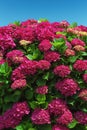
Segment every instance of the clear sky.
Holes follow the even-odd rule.
[[[59,21],[66,20],[71,23],[74,22],[76,22],[81,25],[86,25],[87,27],[87,0],[0,0],[0,26],[2,26],[6,25],[15,21],[23,21],[29,19],[35,19],[37,20],[41,18],[46,18],[50,21],[52,22],[55,21]]]

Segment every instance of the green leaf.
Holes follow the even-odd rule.
[[[68,62],[73,63],[77,60],[78,56],[72,56],[68,57]]]
[[[30,102],[29,103],[30,107],[33,109],[37,108],[38,106],[38,102],[34,101]]]
[[[27,130],[36,130],[36,128],[30,128]]]
[[[41,86],[46,85],[46,80],[42,79],[40,78],[42,77],[38,78],[36,82],[37,86]]]
[[[65,40],[62,38],[58,38],[60,39],[54,39],[54,42],[53,40],[52,44],[56,49],[60,49],[62,45],[65,45]]]
[[[14,24],[18,26],[20,26],[20,21],[16,21],[12,24]]]
[[[22,126],[20,125],[18,125],[18,127],[17,125],[15,129],[18,130],[24,130]]]
[[[46,125],[48,124],[39,126],[39,129],[37,130],[52,130],[51,125]]]
[[[12,69],[9,65],[8,67],[8,63],[6,61],[5,63],[0,65],[0,73],[3,74],[5,75],[3,76],[8,76],[9,74],[12,70]]]
[[[46,95],[44,95],[38,94],[36,97],[37,101],[42,102],[44,102],[46,99]]]
[[[77,22],[72,23],[69,27],[72,28],[76,27],[77,26]]]
[[[43,79],[48,80],[49,78],[49,74],[51,73],[48,72],[43,75]]]
[[[75,127],[78,123],[76,120],[73,120],[72,122],[68,124],[68,128],[70,128],[70,129]]]
[[[42,18],[38,20],[38,23],[49,21],[45,18]]]

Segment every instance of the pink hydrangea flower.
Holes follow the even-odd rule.
[[[51,51],[47,51],[49,52],[45,52],[44,57],[44,59],[50,62],[55,62],[60,60],[60,54],[57,52]]]
[[[12,48],[16,47],[16,45],[13,40],[12,37],[11,37],[8,35],[1,35],[0,33],[0,49],[3,51],[7,51],[9,49],[14,49]]]
[[[0,130],[3,130],[4,128],[4,123],[3,116],[0,116]]]
[[[22,117],[16,118],[18,117],[14,118],[13,114],[15,114],[14,110],[10,109],[9,109],[4,113],[3,117],[4,123],[4,128],[15,128],[18,124],[19,126],[20,121],[21,123]]]
[[[30,27],[28,26],[32,27],[37,26],[37,22],[38,24],[37,20],[32,19],[30,20],[31,19],[21,22],[21,27]]]
[[[77,51],[85,51],[85,47],[84,47],[80,45],[76,45],[76,47],[75,45],[73,49]]]
[[[15,112],[13,115],[16,119],[17,115],[18,117],[21,116],[28,115],[30,112],[30,110],[26,101],[22,102],[19,102],[14,104],[12,108]]]
[[[70,56],[75,56],[75,51],[71,49],[66,49],[65,52],[65,56],[69,57]]]
[[[48,86],[40,86],[36,89],[36,93],[41,94],[47,94],[48,92]]]
[[[52,130],[70,130],[66,127],[58,124],[56,126],[55,124],[52,128]]]
[[[69,22],[68,22],[65,20],[64,20],[60,22],[60,26],[62,27],[66,27],[65,28],[69,26],[70,25]]]
[[[51,24],[53,29],[54,33],[59,32],[63,32],[64,30],[64,28],[60,27],[60,23],[58,22],[54,22]]]
[[[21,123],[22,118],[24,115],[28,115],[30,112],[30,110],[27,103],[25,102],[17,102],[19,103],[15,103],[12,108],[7,110],[3,115],[2,117],[3,117],[4,128],[13,128],[17,126],[18,124],[19,126],[20,121]]]
[[[21,38],[21,40],[24,40],[31,41],[31,44],[34,40],[35,42],[35,33],[33,28],[29,26],[25,28],[21,28],[20,27],[19,34]]]
[[[60,81],[57,82],[55,86],[57,90],[59,90],[63,95],[68,96],[73,96],[71,95],[76,94],[76,91],[81,89],[79,88],[77,83],[72,79],[65,78],[64,80]]]
[[[27,84],[25,79],[17,79],[19,80],[15,80],[11,85],[12,90],[13,89],[17,89],[18,88],[20,89],[27,86],[25,85]],[[20,78],[21,78],[21,77],[20,76]]]
[[[17,69],[13,70],[11,77],[12,82],[13,81],[17,80],[21,78],[21,79],[25,79],[26,77],[25,76],[19,68],[20,67],[16,68]]]
[[[85,88],[86,89],[82,89],[79,94],[78,97],[80,97],[82,100],[87,101],[87,89]]]
[[[54,36],[54,34],[52,26],[50,22],[46,21],[47,22],[42,22],[38,24],[35,31],[37,39],[40,41],[45,40],[43,39],[53,40]]]
[[[24,55],[22,51],[18,50],[13,50],[9,52],[8,52],[6,56],[8,61],[8,62],[17,63],[22,63],[22,62],[24,59],[23,55],[24,57]]]
[[[26,60],[25,59],[19,67],[19,70],[22,71],[23,74],[26,75],[34,75],[37,71],[37,66],[38,62],[36,61]]]
[[[61,99],[55,99],[51,101],[48,105],[48,109],[50,113],[50,114],[59,115],[63,114],[64,112],[67,108],[66,102]]]
[[[50,116],[48,111],[43,109],[38,108],[34,110],[32,114],[31,119],[34,124],[50,124],[51,123],[50,120]]]
[[[87,75],[86,72],[83,76],[83,80],[84,80],[86,84],[87,82]]]
[[[67,41],[66,42],[66,47],[67,45],[68,49],[71,49],[72,47],[71,43]]]
[[[84,42],[81,40],[77,38],[74,38],[71,42],[72,45],[74,46],[78,45],[85,46],[85,42]]]
[[[77,60],[74,64],[73,66],[75,70],[79,71],[80,72],[85,71],[83,70],[87,70],[87,63],[83,60]]]
[[[56,122],[63,125],[67,125],[72,122],[73,118],[72,114],[68,109],[59,117],[58,118],[56,121],[58,121]]]
[[[76,120],[81,124],[86,125],[87,125],[87,113],[85,113],[81,111],[77,111],[74,115]]]
[[[69,67],[64,65],[60,65],[54,68],[54,73],[59,76],[61,77],[65,77],[70,74],[71,71]]]
[[[38,46],[40,51],[44,52],[49,50],[52,46],[52,45],[50,41],[45,39],[45,40],[42,41],[39,45],[40,46]]]
[[[49,69],[51,65],[50,62],[49,62],[46,60],[40,60],[38,63],[38,69],[44,70],[48,70]]]

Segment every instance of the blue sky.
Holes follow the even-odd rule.
[[[70,23],[75,22],[76,22],[81,25],[86,25],[87,27],[87,0],[0,0],[0,26],[2,26],[6,25],[15,21],[23,21],[29,19],[35,19],[37,20],[41,18],[46,18],[50,21],[52,22],[56,21],[60,21],[65,20],[69,21]]]

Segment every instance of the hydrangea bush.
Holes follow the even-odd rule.
[[[78,27],[76,23],[70,24],[66,21],[50,23],[48,20],[43,19],[38,21],[36,20],[29,20],[22,22],[16,22],[13,24],[9,24],[8,26],[0,27],[0,130],[87,130],[87,27],[82,25]]]

